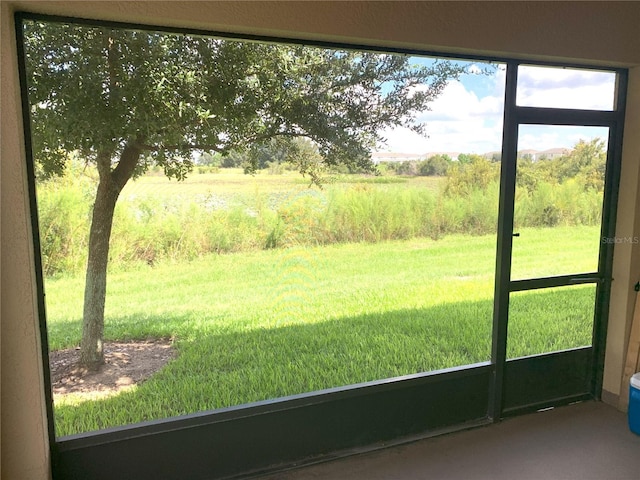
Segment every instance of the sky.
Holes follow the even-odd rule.
[[[428,138],[424,138],[405,128],[386,130],[382,133],[387,139],[387,145],[379,147],[379,151],[422,154],[432,152],[486,153],[501,150],[505,73],[504,66],[499,65],[493,74],[465,74],[458,80],[449,83],[442,94],[431,105],[431,111],[419,113],[417,120],[426,123]],[[596,109],[611,110],[614,104],[615,73],[545,67],[520,66],[518,74],[517,105],[524,106]],[[570,148],[581,139],[587,141],[598,136],[606,141],[608,129],[591,127],[523,126],[519,134],[518,150],[531,149],[541,151],[553,148]],[[470,70],[478,73],[483,65],[470,62]],[[420,63],[429,60],[415,58]]]

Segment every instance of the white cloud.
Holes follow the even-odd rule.
[[[611,72],[603,72],[573,69],[567,69],[544,67],[520,66],[518,73],[518,83],[517,104],[524,106],[612,110],[615,90],[615,74]]]
[[[416,120],[426,123],[426,130],[429,138],[424,138],[406,129],[390,129],[383,132],[388,145],[380,147],[381,151],[408,153],[447,152],[480,153],[501,150],[505,71],[499,68],[493,76],[474,75],[464,76],[461,81],[452,81],[430,106],[432,110],[419,113]],[[520,67],[518,86],[518,104],[538,107],[549,106],[561,108],[581,108],[604,109],[612,107],[614,91],[615,74],[608,72],[596,72],[583,70],[540,67]],[[581,139],[588,140],[597,137],[606,139],[607,130],[587,127],[523,127],[519,139],[519,149],[531,149],[542,150],[559,147],[570,148]]]
[[[519,87],[534,87],[544,89],[550,89],[558,87],[571,87],[589,85],[612,85],[615,80],[615,73],[612,72],[567,68],[521,65],[518,70],[518,83]]]
[[[405,128],[387,130],[382,134],[388,139],[387,146],[382,150],[407,153],[422,153],[442,151],[473,153],[481,153],[500,149],[502,132],[503,96],[487,96],[480,98],[460,81],[455,81],[446,86],[442,94],[430,106],[431,110],[418,114],[417,121],[426,123],[426,130],[429,138],[424,138]]]

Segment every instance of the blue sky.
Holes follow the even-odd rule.
[[[378,150],[403,153],[455,152],[480,154],[501,149],[505,70],[500,66],[492,75],[464,75],[457,81],[450,82],[441,96],[431,104],[431,111],[422,112],[417,120],[426,122],[428,138],[423,138],[406,129],[387,130],[383,132],[388,142]],[[597,109],[612,109],[615,89],[615,73],[569,69],[521,66],[519,74],[517,104],[526,106]],[[519,149],[544,150],[558,147],[571,148],[579,139],[588,140],[599,136],[606,140],[607,130],[599,128],[571,127],[543,127],[527,126],[521,130],[519,138]],[[479,70],[483,65],[471,62],[471,70]],[[421,64],[429,60],[416,58]]]

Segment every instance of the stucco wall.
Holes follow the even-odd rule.
[[[616,229],[616,236],[623,242],[616,245],[614,252],[614,261],[612,290],[607,339],[605,368],[603,386],[605,400],[607,392],[617,395],[620,391],[622,370],[624,365],[629,331],[636,295],[634,288],[636,282],[640,281],[640,249],[637,243],[640,239],[640,137],[637,133],[640,129],[640,67],[630,69],[623,149],[623,160],[620,183]]]
[[[23,10],[54,14],[292,37],[343,41],[384,46],[401,46],[456,53],[469,52],[537,59],[546,58],[626,66],[640,65],[640,36],[636,33],[640,10],[640,2],[584,2],[550,2],[543,5],[533,2],[371,2],[47,2],[3,1],[1,8],[1,155],[0,159],[1,253],[1,383],[2,478],[40,480],[49,476],[46,430],[34,289],[33,265],[19,103],[12,11]],[[614,270],[615,277],[607,345],[604,386],[612,396],[618,393],[627,332],[634,298],[633,286],[640,272],[640,250],[638,245],[626,244],[616,250]],[[631,75],[618,224],[618,236],[640,237],[640,224],[637,220],[638,184],[640,169],[640,138],[635,134],[640,128],[640,68],[634,68]]]
[[[575,59],[582,58],[610,63],[625,64],[639,63],[640,39],[631,33],[636,32],[639,7],[632,2],[492,2],[431,2],[426,1],[348,2],[339,1],[297,2],[163,2],[159,1],[83,2],[15,2],[16,7],[33,11],[135,22],[252,33],[259,33],[301,38],[339,40],[378,45],[442,49],[452,52],[470,51],[514,55],[524,53],[529,57]]]
[[[1,433],[0,444],[2,448],[1,478],[10,479],[43,479],[48,475],[48,445],[46,435],[46,419],[43,394],[42,368],[39,359],[40,346],[35,304],[32,245],[29,221],[23,141],[21,129],[20,94],[17,84],[17,71],[14,52],[15,46],[12,19],[3,3],[1,13],[1,41],[2,49],[0,123],[1,127],[0,173],[1,241],[0,245],[1,325]]]

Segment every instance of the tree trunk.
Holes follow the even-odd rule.
[[[92,216],[89,239],[89,247],[84,298],[83,315],[83,323],[80,358],[80,365],[93,370],[97,369],[104,363],[103,340],[108,258],[109,258],[109,245],[116,202],[123,187],[131,177],[139,158],[141,150],[134,146],[127,146],[123,151],[117,166],[112,172],[111,167],[111,155],[104,153],[98,156],[97,162],[100,179],[98,185]]]
[[[100,178],[94,205],[90,230],[88,259],[84,297],[83,320],[80,363],[84,366],[95,370],[104,362],[103,347],[104,312],[106,293],[106,281],[109,250],[109,244],[113,221],[114,210],[119,193],[109,186],[109,179]]]

